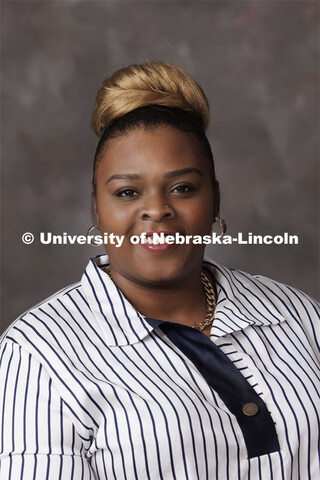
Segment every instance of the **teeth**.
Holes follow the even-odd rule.
[[[151,245],[155,245],[166,244],[165,237],[163,241],[158,238],[158,235],[153,235],[155,236],[149,236],[147,237],[145,242],[142,243],[147,243]]]
[[[147,243],[151,245],[158,245],[164,243],[159,240],[159,239],[151,237],[148,237],[147,239]]]

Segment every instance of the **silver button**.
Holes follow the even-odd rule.
[[[242,410],[244,414],[244,415],[249,416],[253,416],[257,414],[259,410],[259,408],[257,404],[251,402],[244,404]]]

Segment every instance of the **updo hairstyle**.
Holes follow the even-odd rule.
[[[96,104],[91,119],[91,126],[96,135],[100,137],[95,154],[92,185],[93,189],[93,195],[96,195],[96,181],[95,177],[97,165],[108,139],[119,137],[138,127],[142,127],[147,130],[163,125],[168,126],[193,135],[197,141],[202,151],[210,162],[211,174],[215,195],[216,213],[219,209],[219,186],[215,176],[213,157],[210,145],[205,133],[209,122],[209,105],[206,97],[200,86],[188,75],[180,67],[162,62],[150,62],[138,65],[134,64],[119,70],[104,80],[96,96]]]

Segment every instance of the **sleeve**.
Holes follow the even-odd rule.
[[[0,353],[0,480],[11,480],[15,479],[26,480],[44,480],[87,480],[95,478],[87,458],[80,438],[67,414],[66,407],[54,386],[51,379],[41,364],[29,353],[20,346],[10,341],[3,342]]]

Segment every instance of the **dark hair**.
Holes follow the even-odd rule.
[[[199,146],[202,152],[209,162],[211,171],[211,175],[215,196],[216,213],[218,213],[220,201],[219,185],[216,179],[213,156],[210,144],[197,116],[192,112],[174,108],[155,105],[150,105],[139,108],[132,111],[115,120],[111,125],[104,129],[98,143],[96,150],[94,159],[92,185],[93,195],[96,195],[96,172],[98,163],[104,150],[105,145],[109,139],[116,138],[121,136],[136,128],[142,128],[150,130],[162,125],[171,127],[183,132],[186,132],[193,135]]]

